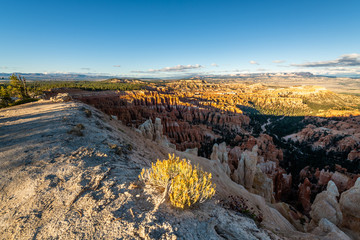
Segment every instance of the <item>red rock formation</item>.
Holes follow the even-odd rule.
[[[297,106],[302,109],[306,109],[301,98],[294,93],[292,97],[285,97],[280,101],[270,92],[265,92],[267,87],[256,85],[241,89],[208,83],[200,80],[192,81],[177,81],[150,91],[138,91],[124,92],[112,91],[100,92],[72,91],[72,97],[92,105],[110,115],[114,115],[126,125],[136,128],[150,118],[154,122],[155,118],[160,118],[163,126],[163,133],[176,148],[181,151],[197,148],[202,156],[210,157],[212,146],[217,142],[225,141],[229,149],[228,160],[231,176],[238,167],[242,153],[246,150],[251,151],[256,144],[258,146],[257,155],[258,155],[257,168],[273,181],[273,192],[276,200],[284,199],[285,195],[291,192],[292,177],[298,182],[298,176],[287,175],[285,170],[279,166],[284,157],[283,151],[275,145],[271,136],[265,134],[255,137],[247,132],[250,118],[242,114],[242,111],[236,106],[241,105],[248,106],[248,101],[254,101],[263,106],[270,106],[280,103],[284,106]],[[307,118],[308,122],[314,121],[297,133],[286,137],[303,143],[307,143],[314,149],[323,149],[327,152],[337,152],[346,153],[349,160],[353,161],[360,158],[360,116],[339,119],[313,118]],[[305,180],[299,189],[299,200],[307,213],[309,210],[311,190],[315,193],[322,190],[325,185],[332,179],[338,187],[340,192],[350,188],[354,183],[352,174],[346,173],[345,169],[337,168],[335,173],[320,168],[316,170],[307,167],[300,171],[300,181]],[[306,91],[299,95],[307,94]],[[313,187],[309,179],[314,183]],[[245,94],[239,96],[240,92]],[[248,96],[247,92],[252,93]]]
[[[287,139],[291,139],[297,141],[301,143],[305,143],[310,146],[314,149],[323,149],[327,152],[339,152],[346,153],[348,157],[348,160],[352,161],[356,159],[360,159],[360,123],[359,125],[360,117],[358,116],[354,117],[340,118],[329,120],[322,118],[307,118],[308,122],[310,120],[315,124],[309,124],[303,129],[299,132],[285,137]]]
[[[310,202],[311,194],[311,187],[312,185],[308,179],[307,177],[304,182],[299,186],[299,201],[301,204],[303,208],[305,213],[309,213],[309,212],[311,209],[311,200]]]
[[[229,155],[229,162],[232,173],[237,169],[237,165],[241,157],[242,152],[253,149],[256,144],[258,147],[257,153],[259,157],[258,158],[258,166],[261,170],[264,173],[271,179],[273,180],[273,189],[275,200],[279,201],[283,197],[284,193],[288,194],[290,192],[292,181],[291,175],[287,175],[285,170],[279,167],[279,162],[283,160],[283,154],[282,150],[277,148],[273,142],[272,137],[266,134],[262,134],[257,138],[250,136],[245,136],[242,138],[242,143],[240,143],[240,147],[237,146],[230,150]]]
[[[299,174],[300,180],[304,180],[306,178],[311,178],[313,174],[310,172],[310,166],[307,166],[301,170]]]
[[[329,181],[330,181],[333,174],[331,171],[330,173],[328,169],[326,172],[323,168],[320,172],[317,168],[317,173],[315,175],[318,180],[318,185],[323,186],[327,185]]]
[[[243,131],[242,126],[249,124],[249,117],[235,112],[225,111],[209,106],[204,106],[198,101],[189,101],[181,95],[161,93],[154,91],[133,91],[131,92],[112,92],[107,95],[100,93],[93,92],[81,95],[76,95],[75,98],[88,104],[92,105],[110,115],[117,116],[120,121],[129,126],[137,127],[149,118],[154,121],[156,117],[160,118],[164,128],[164,133],[168,138],[171,143],[176,144],[177,149],[183,151],[189,148],[201,148],[204,138],[207,133],[214,134],[213,128],[224,130],[223,133],[230,132],[238,133]]]
[[[336,185],[340,193],[346,190],[346,189],[348,185],[349,177],[344,174],[341,173],[337,171],[332,175],[331,179]]]
[[[241,145],[241,149],[243,150],[247,150],[251,151],[253,147],[257,144],[257,140],[256,138],[252,136],[248,136],[248,137]]]
[[[285,170],[284,170],[279,167],[271,174],[268,174],[269,177],[273,179],[273,183],[274,189],[273,188],[274,196],[276,201],[280,201],[285,198],[286,199],[289,194],[290,194],[292,185],[292,178],[291,174],[286,174]]]
[[[352,175],[349,180],[348,183],[347,187],[346,188],[347,190],[353,187],[357,179],[360,178],[360,174],[356,174],[358,175]]]
[[[277,148],[273,141],[272,137],[266,134],[259,134],[261,135],[257,138],[256,138],[252,136],[247,136],[247,138],[243,139],[243,141],[239,147],[243,150],[250,150],[256,145],[258,145],[258,155],[264,158],[265,161],[272,161],[278,163],[283,160],[283,154],[282,150]]]
[[[257,139],[257,143],[259,147],[258,155],[259,153],[259,155],[264,157],[265,161],[273,161],[278,163],[278,162],[283,160],[283,154],[282,150],[277,148],[273,142],[273,141],[272,137],[266,134],[261,134]]]
[[[229,151],[229,166],[232,173],[234,172],[234,170],[238,168],[238,164],[241,158],[241,156],[242,152],[243,152],[239,146],[237,146],[233,148]]]
[[[350,153],[349,153],[347,158],[349,159],[347,160],[353,161],[357,159],[360,159],[360,149],[352,149],[354,150],[350,151]]]

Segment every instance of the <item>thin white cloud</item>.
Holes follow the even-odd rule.
[[[352,74],[356,75],[360,74],[360,68],[354,67],[351,68],[347,67],[338,67],[332,68],[334,67],[328,67],[330,68],[325,68],[321,70],[317,70],[318,74],[329,74],[333,75],[342,74]]]
[[[231,70],[226,70],[216,71],[219,73],[241,73],[248,72],[251,70],[247,69],[229,69]]]
[[[351,67],[360,66],[360,54],[354,53],[352,54],[348,54],[342,55],[338,58],[334,60],[322,61],[313,62],[309,62],[301,64],[291,64],[291,66],[302,67],[310,68],[319,67]]]
[[[9,67],[5,66],[0,66],[0,69],[9,69]]]
[[[166,67],[159,69],[150,69],[146,71],[131,71],[134,73],[150,73],[167,72],[184,72],[192,69],[196,69],[203,68],[203,66],[199,64],[194,64],[196,65],[178,65],[171,67]]]
[[[259,63],[253,60],[249,61],[250,64],[259,65]]]
[[[56,70],[57,71],[45,71],[42,73],[47,74],[70,74],[74,73],[75,75],[75,72],[60,71]],[[82,72],[81,74],[83,74]]]
[[[118,67],[118,68],[122,66],[120,65],[113,65],[113,67]]]
[[[90,71],[92,69],[88,67],[84,67],[79,69],[84,70]]]
[[[274,60],[271,62],[276,63],[284,63],[286,61],[282,60]]]
[[[215,63],[212,63],[211,66],[215,67],[219,67],[219,65]]]

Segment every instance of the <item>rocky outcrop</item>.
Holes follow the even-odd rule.
[[[217,144],[215,143],[213,147],[212,154],[211,152],[210,159],[212,160],[216,160],[220,162],[220,163],[227,162],[228,162],[228,153],[226,147],[226,143],[224,142],[220,143],[222,144]]]
[[[299,185],[299,192],[298,197],[299,201],[301,204],[305,213],[308,213],[311,209],[311,184],[307,177],[303,183]]]
[[[230,150],[229,155],[230,163],[230,167],[232,171],[233,178],[237,178],[237,173],[235,173],[235,169],[237,169],[240,161],[242,152],[248,150],[252,150],[254,146],[257,146],[258,163],[257,166],[259,166],[262,172],[266,174],[273,182],[273,190],[274,194],[275,200],[279,201],[280,200],[287,197],[291,191],[292,180],[292,176],[287,174],[285,170],[280,167],[279,164],[283,159],[283,153],[281,149],[277,148],[273,141],[272,137],[266,134],[260,134],[260,136],[256,138],[252,136],[244,136],[241,140],[242,143]]]
[[[277,163],[272,161],[264,161],[264,158],[258,155],[257,145],[254,145],[251,152],[247,150],[243,151],[237,146],[230,150],[229,155],[229,164],[232,171],[231,176],[232,180],[245,186],[246,178],[249,182],[246,188],[250,188],[253,170],[255,168],[255,173],[253,182],[251,186],[253,188],[253,192],[262,196],[269,202],[274,202],[275,200],[279,200],[284,196],[288,195],[291,191],[292,182],[292,178],[291,174],[287,174],[283,169],[279,167]],[[245,163],[247,163],[248,169],[253,169],[248,171]]]
[[[283,153],[281,149],[277,148],[273,141],[272,137],[266,134],[259,134],[261,135],[257,138],[253,137],[254,136],[249,136],[243,140],[240,146],[242,150],[252,150],[252,149],[256,144],[258,147],[258,155],[262,157],[263,157],[264,161],[266,162],[270,161],[274,162],[278,164],[279,162],[283,160]]]
[[[50,101],[55,102],[67,102],[72,100],[72,98],[69,93],[59,93],[53,97],[50,98]]]
[[[360,128],[359,121],[360,117],[353,117],[333,119],[329,120],[324,118],[308,118],[308,121],[312,122],[312,124],[309,124],[298,133],[289,135],[283,138],[286,140],[290,139],[296,142],[308,145],[310,147],[314,150],[323,150],[328,153],[332,152],[341,153],[345,155],[348,160],[353,161],[360,158],[360,149],[359,151],[360,143]]]
[[[248,189],[251,189],[253,185],[254,179],[256,172],[256,167],[258,159],[258,153],[257,155],[258,148],[256,144],[251,151],[247,150],[245,151],[241,154],[241,158],[239,161],[237,169],[234,172],[232,178],[234,181],[244,186]]]
[[[283,153],[281,149],[277,148],[273,141],[273,138],[270,136],[266,134],[259,134],[261,135],[257,138],[258,152],[259,156],[265,157],[264,158],[264,160],[267,161],[272,161],[278,163],[283,160]]]
[[[154,128],[155,136],[155,140],[156,142],[160,142],[163,141],[164,138],[163,133],[163,127],[161,123],[161,119],[159,118],[155,118]]]
[[[138,129],[141,134],[146,138],[152,140],[154,140],[154,126],[151,119],[148,119],[150,120],[146,120],[143,124],[140,125]]]
[[[284,170],[279,167],[278,167],[275,172],[271,174],[274,185],[274,194],[275,200],[280,201],[284,198],[285,198],[290,194],[292,187],[292,176],[290,172],[290,174],[286,174],[285,170]]]
[[[238,168],[238,164],[241,158],[241,155],[243,151],[239,146],[237,146],[233,148],[229,151],[228,157],[229,159],[229,165],[232,173]]]
[[[163,132],[168,138],[171,143],[176,144],[177,150],[184,151],[189,148],[198,148],[203,157],[208,157],[212,152],[205,152],[201,148],[207,149],[205,145],[205,138],[210,135],[224,139],[229,137],[229,133],[244,133],[243,127],[249,124],[250,119],[239,111],[221,110],[217,108],[218,106],[207,105],[203,102],[190,98],[184,93],[169,94],[162,91],[133,91],[131,92],[108,92],[107,94],[101,93],[86,92],[82,94],[77,94],[74,98],[92,105],[110,115],[117,116],[120,121],[128,126],[137,127],[149,119],[155,120],[155,118],[160,118],[163,126]]]
[[[340,208],[343,214],[343,226],[347,227],[356,232],[360,235],[360,181],[360,176],[356,181],[354,186],[348,190],[342,193],[340,199]]]
[[[334,153],[328,168],[326,161],[315,173],[315,168],[309,167],[300,173],[300,178],[297,172],[302,167],[302,161],[292,164],[286,149],[284,151],[277,145],[279,138],[272,133],[256,135],[256,127],[249,126],[250,118],[242,113],[239,106],[248,106],[250,101],[254,105],[264,107],[274,110],[278,108],[304,110],[309,111],[309,107],[304,104],[304,98],[333,95],[324,89],[308,87],[301,87],[271,90],[262,84],[246,85],[225,85],[199,80],[182,80],[155,87],[148,87],[147,90],[122,92],[87,92],[82,95],[78,94],[75,98],[93,105],[108,114],[115,116],[125,125],[137,128],[150,118],[155,128],[157,118],[161,120],[162,129],[170,144],[174,144],[177,150],[190,152],[195,155],[195,149],[198,149],[197,154],[220,162],[224,171],[236,182],[241,183],[249,189],[253,189],[269,200],[271,191],[276,201],[285,200],[293,201],[299,192],[299,201],[307,214],[310,209],[310,203],[317,193],[323,190],[327,183],[331,180],[337,185],[340,193],[352,187],[354,175],[338,170],[332,172],[328,170],[334,168],[333,163],[347,158],[354,163],[346,163],[356,165],[358,157],[360,138],[360,117],[336,118],[305,118],[304,123],[308,125],[297,133],[285,137],[285,139],[291,139],[311,150],[320,150],[327,154]],[[249,162],[251,171],[246,174],[244,170],[245,166],[244,152],[248,155],[257,144],[257,161],[250,162],[260,167],[261,172]],[[307,177],[309,181],[298,190],[292,183],[301,183]],[[268,179],[272,180],[273,189],[264,192],[264,187],[269,185]],[[162,141],[154,129],[152,139]],[[213,145],[224,141],[224,147],[218,144]],[[269,125],[267,133],[271,133]],[[244,176],[249,174],[250,180]],[[303,150],[299,146],[299,153]],[[292,168],[296,168],[295,175]],[[261,186],[260,179],[264,181]],[[305,155],[309,154],[306,149]]]
[[[315,177],[318,179],[318,183],[317,184],[321,186],[327,185],[327,184],[332,178],[333,173],[328,170],[325,171],[323,168],[320,172],[319,169],[317,169],[315,175]]]
[[[151,119],[146,120],[143,124],[141,124],[137,130],[140,134],[146,138],[156,142],[164,146],[175,148],[175,146],[168,141],[166,137],[166,136],[163,135],[163,127],[161,123],[161,119],[157,118],[155,120],[155,124],[153,124]]]
[[[276,172],[277,168],[278,167],[276,162],[272,161],[266,161],[266,163],[262,157],[260,160],[260,164],[259,162],[258,165],[262,171],[263,173],[270,174],[270,175]]]
[[[360,149],[353,149],[348,155],[348,157],[347,157],[349,161],[353,161],[357,159],[360,159]]]
[[[275,200],[273,194],[273,182],[271,178],[270,178],[264,173],[262,171],[259,167],[257,167],[252,186],[252,188],[251,192],[252,192],[263,197],[268,202],[275,202]]]
[[[341,192],[345,191],[348,185],[350,178],[344,174],[341,173],[337,171],[334,171],[336,172],[332,175],[331,179],[336,185],[339,191],[340,192]]]
[[[327,184],[331,181],[335,184],[338,190],[339,194],[351,188],[354,184],[359,175],[350,173],[344,168],[339,165],[335,165],[335,171],[331,172],[328,168],[327,170],[323,169],[321,171],[317,168],[314,172],[314,169],[309,166],[302,169],[299,174],[299,178],[302,180],[305,179],[303,184],[299,184],[299,201],[302,205],[306,214],[310,209],[310,200],[322,191]],[[310,178],[312,182],[309,181]]]
[[[192,154],[196,156],[198,156],[198,148],[194,148],[190,149],[186,149],[185,152],[188,153]]]
[[[312,233],[317,234],[315,235],[320,236],[327,240],[337,240],[341,239],[342,240],[351,240],[351,238],[342,231],[334,224],[332,222],[325,218],[322,218],[319,222],[319,223],[318,227],[313,230]]]
[[[277,209],[293,226],[299,231],[305,232],[306,230],[306,226],[309,221],[309,220],[306,216],[302,214],[290,205],[283,202],[280,202],[273,205],[275,209]]]
[[[228,153],[225,142],[222,142],[222,143],[218,145],[216,142],[213,146],[212,152],[210,156],[210,160],[214,160],[219,162],[222,165],[223,169],[230,178],[231,169],[230,171],[228,156]]]
[[[326,191],[324,191],[317,195],[311,207],[310,215],[312,219],[312,224],[318,224],[321,219],[325,218],[334,224],[338,226],[342,223],[343,217],[337,198],[339,195],[338,189],[333,181],[329,181]]]

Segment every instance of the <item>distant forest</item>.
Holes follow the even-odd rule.
[[[6,107],[20,104],[37,100],[37,96],[42,95],[44,91],[59,88],[69,88],[86,90],[91,91],[115,90],[124,91],[138,90],[142,89],[147,85],[144,83],[126,83],[106,81],[35,81],[27,82],[25,78],[14,74],[10,78],[10,82],[0,83],[0,107]]]
[[[102,81],[35,81],[27,83],[29,91],[37,95],[41,94],[44,91],[56,88],[72,88],[92,91],[115,90],[126,91],[135,90],[139,90],[145,87],[145,84],[131,83],[117,83]]]

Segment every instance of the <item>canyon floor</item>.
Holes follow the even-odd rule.
[[[77,102],[53,103],[49,101],[41,101],[0,110],[0,233],[1,239],[130,239],[338,239],[346,235],[337,228],[329,229],[318,227],[315,234],[299,232],[276,210],[260,196],[250,193],[242,186],[232,181],[223,171],[218,162],[166,147],[144,138],[137,131],[125,126],[118,121],[88,105]],[[217,185],[217,193],[213,199],[190,209],[184,210],[173,209],[167,202],[160,205],[159,209],[154,212],[154,207],[160,197],[155,190],[138,184],[137,177],[142,167],[149,167],[151,163],[157,159],[166,159],[169,152],[190,160],[213,174],[214,181]],[[231,195],[242,197],[264,217],[262,223],[257,225],[252,219],[242,214],[225,208],[219,203]]]

